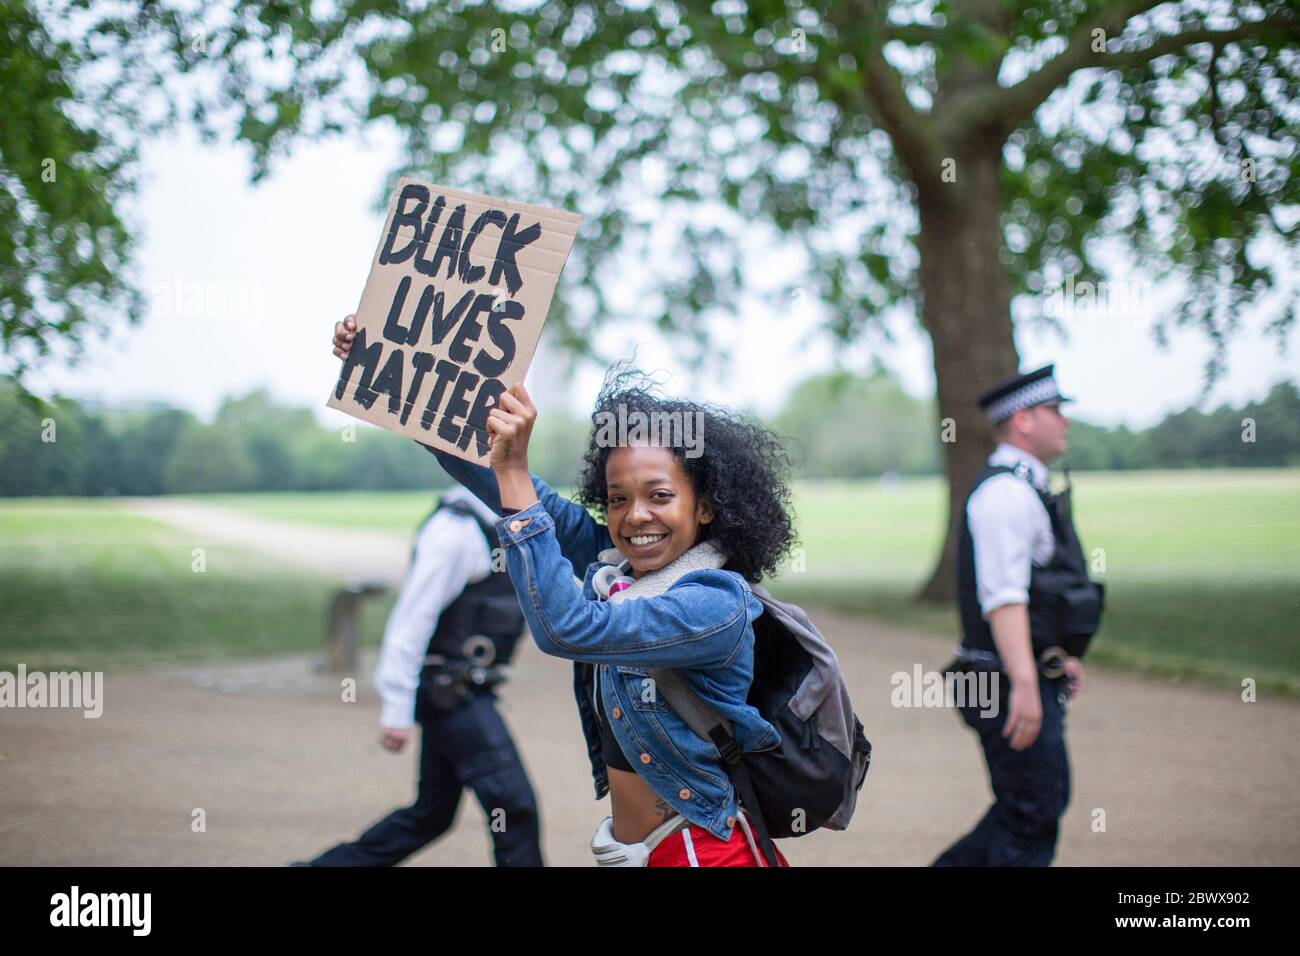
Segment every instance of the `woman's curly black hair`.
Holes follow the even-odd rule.
[[[713,540],[727,556],[726,568],[757,584],[765,574],[775,574],[795,541],[790,492],[786,477],[791,462],[779,439],[766,428],[724,408],[705,403],[663,398],[657,392],[657,384],[641,371],[621,362],[608,372],[592,413],[593,426],[575,499],[604,518],[607,514],[606,464],[612,449],[609,442],[598,442],[602,423],[633,412],[701,416],[702,430],[699,456],[688,458],[686,447],[669,447],[682,464],[698,497],[711,503],[714,520],[700,527],[700,540]]]

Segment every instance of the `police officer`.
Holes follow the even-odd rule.
[[[419,784],[415,804],[395,811],[371,827],[355,841],[338,845],[310,862],[313,866],[379,866],[396,864],[445,832],[452,825],[464,787],[472,790],[487,815],[497,866],[542,866],[535,795],[509,731],[495,707],[495,687],[505,679],[504,669],[525,626],[504,562],[495,560],[499,543],[494,527],[495,515],[462,487],[449,491],[417,531],[410,567],[398,600],[388,620],[374,682],[382,700],[380,745],[394,753],[402,752],[410,736],[413,719],[422,727]]]
[[[1048,492],[1048,465],[1066,451],[1069,422],[1059,409],[1063,402],[1050,365],[1002,382],[979,398],[999,443],[967,496],[958,545],[958,602],[964,636],[950,672],[985,671],[995,676],[1000,704],[995,715],[976,701],[960,702],[963,719],[978,735],[988,767],[995,802],[978,824],[934,861],[937,866],[1047,866],[1054,856],[1059,822],[1070,797],[1070,775],[1065,736],[1066,701],[1081,691],[1085,675],[1080,659],[1101,621],[1102,587],[1089,581],[1070,512],[1070,488],[1057,495]]]

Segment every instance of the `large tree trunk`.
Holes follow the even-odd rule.
[[[975,402],[980,392],[1017,371],[1018,358],[1012,335],[1009,282],[1005,266],[998,257],[1004,243],[998,219],[1001,206],[1000,177],[1002,137],[992,132],[972,135],[955,155],[957,180],[919,188],[921,319],[932,340],[941,430],[945,419],[952,419],[955,440],[943,444],[949,488],[949,513],[943,549],[931,577],[918,596],[920,600],[951,601],[955,594],[955,563],[958,522],[964,498],[993,446],[989,425]]]

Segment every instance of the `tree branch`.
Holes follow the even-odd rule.
[[[1216,141],[1226,154],[1231,152],[1231,144],[1223,126],[1222,103],[1219,93],[1219,80],[1218,61],[1222,46],[1216,42],[1209,65],[1208,79],[1210,102],[1209,114],[1213,133]],[[1276,217],[1273,206],[1266,195],[1260,191],[1254,177],[1250,177],[1247,181],[1251,195],[1257,208],[1266,216],[1276,233],[1284,238],[1289,239],[1298,231],[1295,227],[1289,230],[1283,228]],[[1244,134],[1237,142],[1242,156],[1253,161]],[[1237,206],[1234,211],[1239,215],[1242,209]]]
[[[1093,29],[1101,28],[1108,34],[1121,31],[1128,18],[1158,5],[1160,1],[1140,0],[1126,7],[1116,7],[1075,31],[1064,51],[1033,74],[1013,86],[987,92],[987,107],[999,116],[1004,130],[1009,132],[1025,122],[1054,91],[1064,85],[1075,72],[1084,69],[1125,69],[1146,63],[1165,55],[1177,53],[1192,45],[1205,42],[1223,44],[1250,38],[1274,30],[1285,30],[1297,35],[1300,27],[1293,14],[1279,14],[1224,30],[1196,29],[1175,34],[1160,35],[1145,47],[1106,53],[1094,53],[1091,48]],[[969,100],[962,105],[968,113],[975,105]],[[1117,24],[1113,21],[1123,9],[1124,20]]]
[[[866,109],[873,122],[890,135],[900,159],[916,182],[938,178],[944,153],[929,116],[917,111],[908,100],[898,73],[888,63],[878,47],[867,52],[864,72],[867,82],[863,91]]]
[[[886,40],[897,40],[905,44],[914,46],[929,43],[937,46],[942,45],[947,37],[945,28],[928,24],[918,23],[909,23],[905,24],[886,24],[884,29]]]
[[[890,136],[899,159],[918,185],[928,180],[938,181],[944,151],[930,117],[916,110],[907,98],[901,77],[883,56],[883,43],[887,41],[891,28],[885,23],[874,0],[859,0],[852,5],[854,23],[849,24],[835,23],[841,36],[860,33],[865,29],[870,37],[859,51],[866,83],[861,91],[862,105],[874,124]]]

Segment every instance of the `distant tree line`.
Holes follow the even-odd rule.
[[[24,392],[9,378],[0,378],[0,496],[55,495],[138,495],[251,491],[396,490],[446,487],[448,481],[432,457],[415,443],[394,433],[357,423],[353,428],[326,428],[309,409],[280,405],[264,390],[225,400],[210,424],[186,411],[161,405],[127,410],[97,407],[58,396],[45,402]],[[940,474],[941,436],[931,403],[910,397],[886,372],[867,377],[840,372],[814,376],[799,385],[769,424],[787,440],[797,478],[848,479],[894,474]],[[1078,422],[1071,427],[1068,463],[1075,470],[1109,470],[1300,465],[1300,393],[1293,382],[1277,383],[1263,401],[1206,412],[1188,408],[1147,429],[1109,428]],[[554,413],[539,416],[529,463],[548,482],[565,487],[575,482],[590,423]]]
[[[1069,432],[1069,464],[1078,470],[1122,470],[1213,467],[1300,466],[1300,392],[1294,382],[1276,383],[1264,399],[1235,408],[1225,405],[1207,413],[1191,408],[1166,416],[1161,422],[1145,430],[1131,430],[1124,426],[1105,428],[1082,422],[1074,423]]]
[[[786,438],[795,460],[796,475],[808,478],[862,478],[893,472],[901,474],[939,474],[942,431],[931,403],[912,398],[885,372],[869,378],[834,372],[808,379],[796,388],[772,424]],[[1074,470],[1137,470],[1178,468],[1300,466],[1300,392],[1294,382],[1279,382],[1263,400],[1236,408],[1226,405],[1205,413],[1194,408],[1167,415],[1159,424],[1137,431],[1124,426],[1109,428],[1075,420],[1069,432],[1069,451],[1064,461]]]
[[[65,398],[43,401],[23,392],[11,379],[0,378],[0,496],[41,495],[151,495],[169,493],[413,489],[444,488],[450,483],[432,456],[417,444],[399,435],[358,422],[352,427],[328,428],[318,423],[311,410],[279,404],[264,389],[224,401],[211,424],[203,422],[190,412],[162,405],[126,410],[94,407]],[[556,470],[555,462],[570,464],[580,456],[585,432],[577,423],[552,420],[538,425],[541,440],[535,443],[536,470],[561,483],[572,481],[572,468]]]

